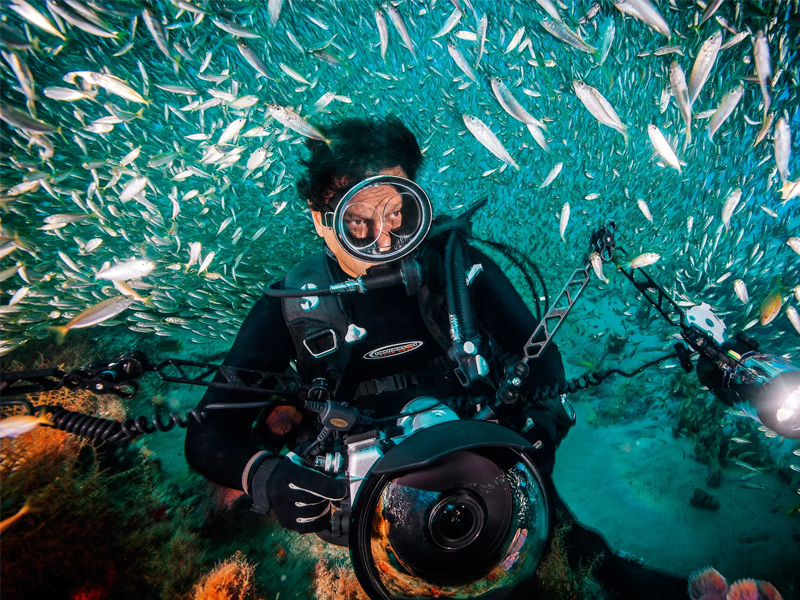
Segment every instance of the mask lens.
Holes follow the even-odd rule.
[[[431,217],[430,202],[422,190],[411,181],[391,176],[378,176],[361,183],[346,194],[335,213],[334,220],[334,229],[341,245],[348,253],[361,260],[376,263],[394,260],[407,254],[422,242],[430,226]]]
[[[383,218],[376,208],[367,203],[350,201],[343,214],[344,233],[347,241],[352,247],[362,251],[367,251],[377,248],[378,243],[386,241],[383,232]]]

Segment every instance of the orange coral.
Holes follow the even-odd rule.
[[[341,565],[331,567],[321,562],[316,567],[316,596],[318,600],[370,600],[361,587],[353,571],[349,566]]]
[[[758,600],[758,590],[757,581],[750,579],[736,581],[732,586],[727,596],[728,600]]]
[[[194,600],[249,600],[254,597],[253,575],[256,567],[247,560],[241,551],[237,551],[232,557],[224,561],[204,576],[194,589]]]

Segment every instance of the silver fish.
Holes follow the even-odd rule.
[[[56,133],[58,129],[42,121],[35,119],[20,111],[10,106],[0,103],[0,119],[15,127],[37,134],[43,134]]]
[[[615,7],[622,12],[642,21],[659,33],[670,39],[671,33],[669,26],[662,16],[649,0],[614,0]]]
[[[774,151],[776,164],[783,184],[787,183],[789,174],[788,167],[791,154],[791,133],[789,124],[785,118],[781,116],[778,120],[775,127],[774,142]]]
[[[465,114],[462,117],[467,128],[475,137],[484,146],[493,154],[501,160],[519,170],[519,166],[513,159],[493,132],[489,128],[485,123],[476,117]]]
[[[616,29],[615,28],[615,22],[613,18],[609,16],[604,19],[602,27],[602,33],[603,31],[600,55],[599,64],[603,65],[610,51],[614,38]]]
[[[496,77],[491,77],[491,86],[496,98],[504,110],[512,117],[524,123],[534,125],[541,128],[545,128],[544,124],[530,115],[519,103],[500,79]]]
[[[581,101],[591,114],[603,124],[614,129],[623,135],[626,145],[628,141],[627,128],[622,123],[616,112],[604,97],[594,88],[581,81],[573,80],[573,87],[576,94]]]
[[[441,28],[437,33],[433,35],[431,39],[435,39],[442,36],[446,35],[457,25],[461,18],[463,14],[459,8],[455,8],[444,24]]]
[[[608,284],[609,279],[604,276],[603,271],[603,264],[601,256],[596,252],[592,252],[589,258],[590,263],[597,277],[602,281]]]
[[[562,19],[557,9],[551,0],[536,0],[537,3],[554,19],[559,22],[563,20]]]
[[[71,102],[83,99],[90,99],[96,97],[96,91],[92,92],[87,92],[70,88],[54,87],[48,87],[43,90],[45,96],[54,100],[61,101]]]
[[[774,120],[775,114],[774,112],[769,112],[765,117],[763,121],[762,126],[757,135],[753,145],[754,147],[758,145],[768,134]]]
[[[542,27],[550,34],[580,51],[592,54],[596,52],[597,49],[587,43],[576,33],[571,30],[562,22],[552,21],[545,19],[539,22]]]
[[[545,151],[549,153],[550,151],[548,147],[547,141],[541,129],[536,125],[528,123],[527,127],[532,136],[539,146]]]
[[[166,36],[159,22],[153,18],[153,16],[148,8],[145,8],[142,13],[143,18],[146,26],[162,54],[176,65],[177,65],[176,59],[171,54]]]
[[[148,177],[137,177],[130,180],[125,186],[119,197],[121,202],[126,202],[144,190],[148,183]]]
[[[474,72],[463,55],[452,42],[448,42],[447,46],[448,52],[456,64],[468,78],[477,83],[477,79]]]
[[[2,55],[13,71],[28,102],[29,109],[34,106],[35,99],[35,95],[33,77],[26,63],[18,57],[16,53],[2,51]],[[34,116],[36,111],[31,109]]]
[[[388,46],[389,37],[388,28],[385,17],[381,9],[375,9],[374,14],[379,33],[380,41],[381,56],[385,61],[385,57]]]
[[[642,213],[649,222],[653,224],[653,218],[646,201],[642,199],[637,199],[637,205]]]
[[[746,31],[742,31],[733,36],[722,45],[720,49],[722,51],[726,50],[734,46],[742,41],[750,35],[750,32]]]
[[[741,82],[724,96],[708,127],[708,136],[711,141],[715,133],[729,117],[740,101],[744,91],[744,85]]]
[[[90,307],[82,312],[65,325],[61,326],[54,326],[49,328],[58,334],[59,340],[63,340],[64,336],[72,329],[84,328],[96,325],[112,318],[116,316],[131,306],[135,300],[133,297],[117,296],[105,300]]]
[[[273,104],[266,105],[270,115],[283,125],[307,137],[323,141],[330,146],[331,142],[299,115],[289,108]]]
[[[718,30],[705,41],[698,52],[691,72],[689,86],[690,103],[693,104],[707,80],[719,54],[722,41],[722,31]]]
[[[243,39],[238,40],[236,45],[239,52],[252,67],[261,75],[268,79],[270,79],[266,66],[260,58],[247,44]]]
[[[133,259],[119,263],[99,271],[94,277],[111,281],[122,281],[139,279],[151,273],[155,267],[155,263],[147,259]]]
[[[299,73],[293,69],[292,69],[283,63],[279,63],[279,68],[290,77],[295,80],[306,85],[312,85],[309,81]]]
[[[253,171],[259,167],[264,163],[267,154],[267,150],[264,146],[253,151],[246,164],[247,171]]]
[[[239,118],[231,122],[221,134],[217,144],[219,146],[226,144],[237,136],[246,122],[247,118]]]
[[[711,0],[708,4],[700,22],[700,26],[701,25],[710,18],[712,17],[724,0]]]
[[[691,141],[691,126],[692,118],[691,103],[684,73],[677,61],[673,61],[670,66],[670,82],[673,95],[675,98],[682,116],[686,125],[686,132],[684,146],[684,150]]]
[[[268,10],[270,18],[270,24],[274,27],[279,19],[280,13],[282,8],[283,0],[268,0]]]
[[[477,36],[478,48],[476,64],[476,69],[478,68],[485,49],[486,37],[488,25],[488,19],[485,13],[481,18],[481,19],[478,25],[478,31]]]
[[[761,88],[764,104],[764,110],[765,120],[771,103],[771,97],[769,87],[772,74],[771,67],[771,60],[768,40],[762,30],[759,30],[754,45],[754,57],[759,84]]]
[[[747,304],[749,301],[749,297],[747,289],[745,282],[741,279],[734,280],[734,290],[736,295],[742,303]]]
[[[570,213],[570,207],[569,203],[565,203],[562,208],[560,216],[560,222],[559,231],[562,241],[566,241],[565,240],[564,236],[569,219]]]
[[[411,53],[416,59],[416,54],[414,50],[414,45],[401,15],[395,6],[390,3],[384,3],[383,7],[389,15],[390,19],[400,35],[402,40]]]
[[[241,37],[253,39],[260,39],[262,36],[251,31],[245,28],[220,18],[212,19],[212,23],[222,30],[236,37]]]
[[[511,41],[507,47],[504,53],[507,54],[517,48],[522,40],[525,33],[525,27],[523,26],[517,30]]]
[[[630,261],[630,268],[640,268],[648,266],[653,264],[660,259],[660,255],[656,253],[648,252],[650,253],[644,253],[636,257]]]
[[[118,32],[111,32],[96,25],[69,11],[55,2],[48,2],[48,9],[72,25],[90,34],[106,38],[117,38]]]
[[[12,0],[7,6],[18,14],[26,21],[44,31],[61,39],[66,41],[65,36],[57,29],[52,24],[52,23],[25,0]]]
[[[742,191],[740,188],[736,188],[728,196],[723,205],[721,217],[726,229],[730,229],[730,220],[734,212],[740,201],[742,195]]]
[[[538,189],[541,190],[549,186],[553,182],[563,169],[563,163],[559,162],[552,168]]]
[[[666,139],[656,125],[650,124],[648,127],[648,134],[656,150],[668,165],[674,168],[680,173],[681,169],[680,163],[674,151]]]
[[[799,335],[800,333],[800,316],[797,311],[793,306],[789,306],[786,310],[786,314],[791,323]],[[800,469],[795,468],[794,470],[800,471]]]

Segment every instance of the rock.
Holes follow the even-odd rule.
[[[720,504],[718,500],[710,494],[699,488],[695,488],[694,493],[690,501],[690,505],[694,507],[714,511],[720,509]]]

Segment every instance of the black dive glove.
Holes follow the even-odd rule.
[[[290,454],[282,458],[266,458],[251,469],[252,475],[248,475],[248,489],[253,501],[253,511],[266,514],[272,508],[282,527],[302,533],[311,533],[325,530],[329,527],[331,512],[331,501],[339,501],[347,497],[348,489],[344,483],[310,468],[297,464],[290,459],[295,455]]]

